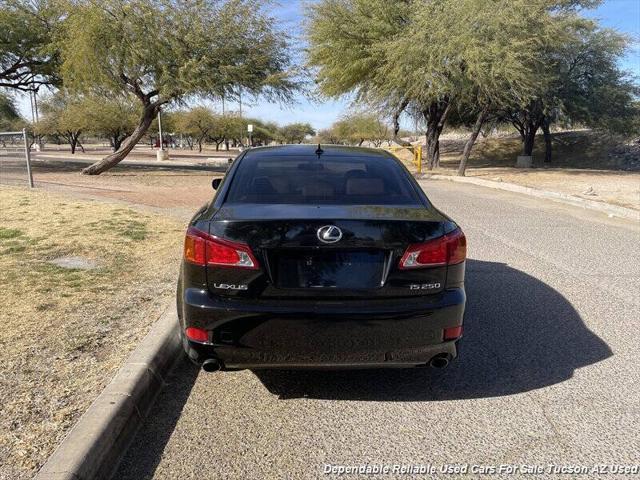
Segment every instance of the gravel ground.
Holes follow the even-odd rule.
[[[425,464],[542,465],[632,464],[640,457],[640,373],[638,369],[640,325],[640,226],[569,206],[474,186],[426,180],[423,184],[433,202],[460,222],[469,240],[467,325],[461,359],[445,371],[426,370],[333,372],[233,372],[206,374],[185,363],[176,370],[115,476],[119,479],[172,478],[335,478],[322,472],[326,464]],[[488,477],[490,472],[477,472],[470,477]],[[550,477],[572,478],[576,475],[554,475]]]

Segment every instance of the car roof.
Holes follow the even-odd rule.
[[[281,156],[302,156],[317,157],[318,144],[292,144],[290,145],[282,145],[259,147],[252,148],[245,151],[245,156],[249,156],[253,158]],[[337,145],[321,145],[321,149],[323,150],[322,157],[384,157],[388,158],[393,156],[389,152],[378,148],[357,147]]]

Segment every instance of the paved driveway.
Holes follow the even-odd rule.
[[[432,464],[437,470],[442,464],[579,465],[640,463],[640,230],[637,224],[555,203],[469,185],[430,181],[422,183],[433,202],[461,224],[469,240],[468,299],[464,342],[461,359],[445,371],[430,370],[331,372],[234,372],[207,375],[185,364],[178,368],[116,474],[119,479],[166,478],[321,478],[326,464]]]

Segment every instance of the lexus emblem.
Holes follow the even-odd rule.
[[[317,236],[320,241],[324,243],[335,243],[342,239],[342,231],[337,226],[331,225],[326,225],[319,228],[317,232]]]

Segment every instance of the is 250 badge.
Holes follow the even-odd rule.
[[[410,284],[409,286],[410,290],[429,290],[438,289],[441,287],[441,283],[427,283],[423,284]]]

